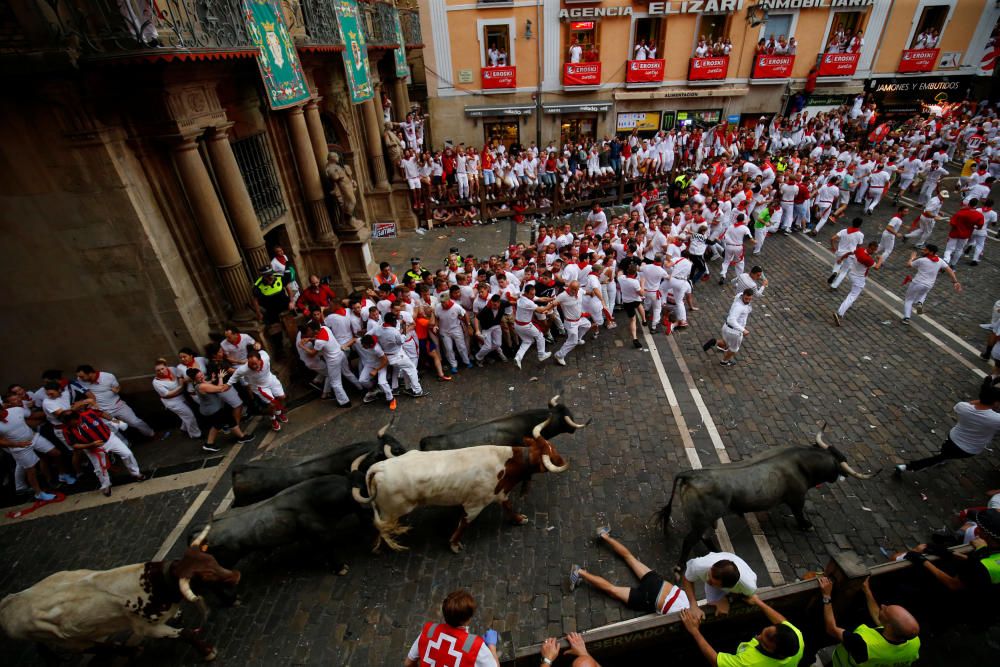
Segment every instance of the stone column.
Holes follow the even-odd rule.
[[[239,251],[230,231],[221,203],[218,198],[207,169],[198,150],[197,142],[194,137],[183,137],[180,142],[173,146],[173,153],[176,166],[195,217],[196,223],[210,258],[217,270],[225,294],[233,307],[233,319],[238,322],[252,322],[254,318],[249,308],[251,296],[251,286],[243,266]]]
[[[316,159],[317,165],[321,173],[325,170],[329,151],[327,140],[321,119],[319,108],[319,102],[323,99],[320,97],[315,97],[305,104],[304,110],[305,118]]]
[[[296,106],[288,112],[287,121],[293,151],[302,188],[313,225],[313,230],[317,239],[326,241],[335,238],[325,199],[323,187],[314,149],[309,132],[302,106]]]
[[[376,107],[376,97],[362,103],[365,131],[366,145],[372,176],[376,189],[389,189],[389,184],[384,162],[383,151],[381,109]]]
[[[207,136],[207,147],[221,193],[240,244],[254,271],[270,263],[265,242],[258,219],[230,143],[228,133],[231,123],[213,128]]]
[[[393,87],[397,116],[400,121],[405,120],[405,116],[410,110],[410,101],[408,91],[407,83],[405,78],[396,77],[393,82]]]

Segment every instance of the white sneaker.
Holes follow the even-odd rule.
[[[540,363],[545,361],[552,356],[552,352],[546,352],[545,354],[539,357],[539,361]]]
[[[557,355],[555,357],[555,363],[559,364],[561,366],[566,366],[566,364],[565,360]]]
[[[520,371],[522,369],[522,365],[521,363],[522,359],[519,357],[515,356],[514,361],[515,364]]]

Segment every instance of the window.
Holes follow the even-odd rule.
[[[574,118],[568,118],[564,116],[561,122],[561,143],[584,143],[595,140],[596,135],[597,120],[596,116],[590,116]]]
[[[714,14],[712,15],[703,15],[700,20],[697,40],[694,53],[695,57],[705,57],[729,55],[732,48],[732,44],[728,37],[729,14]]]
[[[252,204],[262,229],[286,212],[286,208],[274,169],[272,156],[264,133],[260,133],[231,143],[237,163],[251,199]]]
[[[567,48],[568,62],[599,62],[598,24],[593,21],[578,21],[568,23],[568,44]]]
[[[843,11],[834,13],[824,53],[855,53],[859,51],[863,42],[863,34],[867,13],[862,11]]]
[[[633,48],[630,59],[640,60],[649,59],[663,59],[663,35],[665,31],[665,21],[660,18],[639,18],[634,21]]]
[[[485,67],[508,66],[512,65],[512,57],[510,53],[510,24],[491,24],[482,26],[482,45],[485,50],[483,62]]]
[[[699,110],[681,111],[677,112],[677,127],[682,128],[694,129],[696,128],[707,129],[720,123],[722,118],[722,113],[721,109],[713,109],[711,110]]]
[[[794,24],[795,14],[771,14],[763,28],[756,49],[756,54],[772,54],[781,55],[794,54],[797,46],[792,35]]]
[[[519,143],[519,123],[517,120],[509,121],[498,120],[500,121],[487,121],[483,123],[484,131],[484,140],[487,145],[493,145],[494,140],[502,144],[509,149],[512,144]]]
[[[924,6],[909,48],[914,49],[930,49],[937,48],[943,28],[949,14],[950,6],[944,5]]]

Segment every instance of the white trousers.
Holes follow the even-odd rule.
[[[100,489],[111,487],[111,480],[107,470],[108,463],[107,458],[107,453],[114,453],[121,459],[127,470],[134,477],[138,477],[141,473],[136,458],[128,446],[113,432],[103,446],[83,450],[92,463],[95,473],[100,483]]]
[[[926,297],[933,285],[928,285],[920,283],[911,282],[908,286],[904,299],[903,312],[904,318],[911,318],[912,308],[914,303],[923,303]]]
[[[335,356],[325,356],[327,367],[327,374],[322,393],[325,395],[332,391],[339,405],[344,405],[349,404],[350,400],[343,386],[342,379],[344,375],[343,370],[344,370],[343,361],[346,361],[346,356],[342,353]],[[357,379],[351,374],[351,378],[357,385]]]
[[[744,268],[744,250],[743,246],[725,245],[725,254],[721,270],[720,278],[725,278],[727,274],[729,266],[733,264],[737,276],[743,272]]]
[[[178,416],[181,421],[181,430],[187,434],[190,438],[196,439],[201,437],[202,433],[194,413],[184,398],[179,396],[165,399],[161,399],[162,404],[169,410]]]
[[[532,345],[536,345],[539,359],[542,359],[546,353],[544,336],[538,328],[530,323],[526,325],[516,324],[514,328],[521,341],[520,346],[516,355],[516,359],[522,360]]]
[[[882,197],[884,192],[884,187],[880,188],[869,188],[866,198],[865,211],[870,213],[876,208]]]
[[[985,248],[986,234],[981,235],[973,235],[969,242],[973,245],[972,257],[970,261],[979,262]]]
[[[918,228],[911,231],[905,234],[905,238],[918,238],[916,245],[925,245],[929,239],[935,224],[935,220],[921,215],[918,219]]]
[[[462,329],[448,331],[444,330],[440,330],[438,335],[443,347],[448,364],[454,369],[458,366],[455,352],[457,347],[458,355],[464,364],[468,365],[470,361],[464,333]]]
[[[881,255],[881,260],[883,264],[888,260],[894,249],[896,239],[895,235],[887,231],[883,231],[876,253]]]
[[[813,230],[818,234],[822,228],[826,223],[828,221],[833,209],[833,203],[821,202],[818,207],[819,211],[819,218]]]
[[[391,367],[403,375],[407,380],[411,390],[418,394],[422,393],[422,388],[419,381],[417,369],[413,361],[405,351],[401,350],[387,358]]]
[[[853,275],[851,277],[851,290],[845,298],[838,309],[837,313],[843,318],[847,311],[853,304],[860,295],[864,288],[866,283],[866,277],[862,276],[860,277]]]
[[[781,221],[782,229],[790,229],[793,219],[794,204],[791,202],[782,202],[781,207],[782,214],[781,215]]]
[[[687,280],[676,278],[671,278],[670,281],[671,292],[674,300],[675,308],[675,316],[678,323],[686,322],[686,308],[684,300],[684,296],[691,291],[691,283]]]
[[[658,290],[652,291],[646,290],[644,294],[643,308],[649,318],[648,322],[658,323],[661,315],[662,305],[661,300],[662,296]]]
[[[377,385],[383,392],[387,400],[391,401],[393,397],[393,393],[388,381],[388,366],[379,369],[375,377],[371,376],[376,367],[371,367],[362,365],[357,379],[363,388],[370,390]]]
[[[853,266],[855,259],[853,256],[849,256],[840,263],[838,264],[835,262],[831,271],[837,275],[831,285],[832,288],[837,288],[844,280],[847,277],[849,269]]]
[[[496,351],[501,351],[502,339],[502,330],[500,324],[481,331],[483,342],[475,357],[478,361],[482,361],[490,353]]]
[[[755,243],[753,251],[754,256],[761,251],[768,233],[768,227],[756,227],[754,230],[754,237]]]
[[[970,239],[949,238],[946,245],[945,252],[942,259],[954,269],[958,262],[961,257],[964,250]]]
[[[558,358],[565,359],[568,355],[576,346],[580,344],[581,339],[585,336],[591,327],[590,319],[582,318],[574,322],[567,320],[564,323],[567,337],[562,347],[555,353]]]
[[[602,303],[600,299],[592,296],[589,296],[584,298],[583,302],[585,310],[591,317],[594,326],[602,326],[605,322]]]
[[[467,173],[456,173],[456,180],[458,187],[458,198],[467,198],[469,194],[469,181]]]
[[[145,422],[135,414],[131,407],[122,400],[117,407],[107,411],[112,416],[124,422],[147,437],[152,437],[154,433],[153,429]]]

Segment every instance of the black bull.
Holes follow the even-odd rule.
[[[213,518],[205,529],[207,550],[221,564],[231,565],[253,552],[272,549],[304,540],[322,545],[326,550],[323,555],[334,563],[334,568],[341,575],[346,574],[348,566],[336,558],[333,545],[337,524],[345,516],[364,512],[352,497],[350,481],[345,477],[338,475],[326,475],[307,480],[282,491],[271,498],[246,507],[231,509]]]
[[[360,456],[365,456],[357,468],[364,474],[370,466],[379,461],[404,454],[406,450],[398,440],[386,434],[391,422],[378,431],[376,440],[355,443],[344,446],[332,452],[309,457],[288,465],[280,466],[273,460],[253,462],[238,466],[232,472],[234,507],[244,506],[264,500],[289,487],[312,478],[324,475],[349,475],[352,463]]]
[[[420,451],[435,451],[487,445],[509,446],[520,446],[526,437],[532,437],[535,427],[542,423],[541,437],[547,440],[564,433],[572,434],[578,429],[589,425],[591,418],[584,423],[576,423],[567,407],[559,402],[559,395],[549,400],[548,408],[528,410],[492,420],[469,425],[463,424],[455,425],[442,434],[424,437],[420,442]]]
[[[665,537],[669,537],[670,512],[675,495],[679,496],[684,513],[690,527],[684,539],[678,565],[684,565],[694,544],[702,539],[710,549],[717,550],[707,539],[706,534],[722,516],[731,513],[741,514],[769,510],[783,503],[791,509],[801,530],[809,530],[813,526],[804,515],[804,504],[807,491],[818,484],[835,482],[841,474],[865,480],[875,476],[861,474],[852,469],[841,452],[825,443],[822,436],[825,425],[816,435],[816,445],[809,447],[785,446],[739,462],[706,467],[702,469],[685,471],[676,475],[669,501],[658,513]]]

